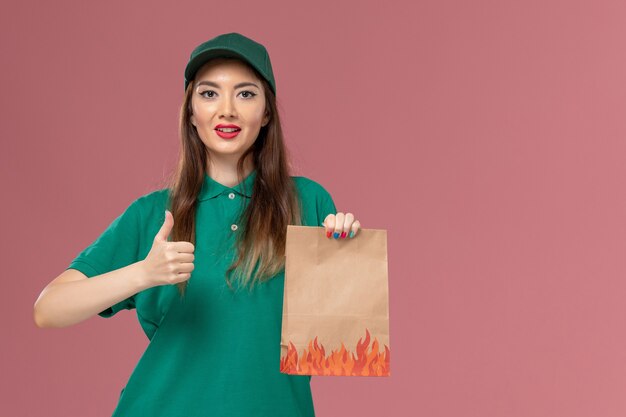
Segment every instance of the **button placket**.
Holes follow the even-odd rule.
[[[227,195],[230,200],[234,200],[236,196],[236,194],[235,193],[231,191],[227,193],[226,189],[223,193]],[[238,229],[238,225],[236,224],[231,224],[230,228],[233,232],[237,230]]]

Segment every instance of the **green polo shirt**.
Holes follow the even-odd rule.
[[[311,417],[315,415],[310,385],[310,376],[284,374],[280,372],[280,344],[284,279],[284,269],[267,282],[256,285],[254,290],[231,291],[225,281],[225,271],[235,258],[234,250],[230,248],[236,233],[241,233],[242,222],[237,218],[240,211],[250,201],[256,170],[235,187],[224,186],[206,175],[197,200],[196,235],[194,269],[188,283],[185,298],[180,299],[176,285],[162,285],[143,290],[99,313],[103,317],[111,317],[123,309],[136,309],[138,321],[150,341],[122,391],[112,417],[164,416],[169,417],[251,417]],[[154,237],[162,225],[169,198],[168,188],[164,188],[144,195],[133,201],[93,243],[79,253],[69,266],[91,277],[115,270],[144,259],[150,251]],[[336,214],[336,207],[330,194],[318,183],[305,177],[293,176],[301,203],[303,225],[320,227],[320,233],[325,233],[321,225],[327,214]]]

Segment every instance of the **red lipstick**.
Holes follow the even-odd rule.
[[[225,139],[231,139],[237,136],[241,129],[239,126],[232,124],[218,124],[215,128],[217,135]],[[224,131],[220,129],[225,129],[228,131]]]

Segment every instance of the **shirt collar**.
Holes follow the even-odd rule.
[[[219,195],[234,192],[251,198],[255,178],[256,176],[256,169],[253,169],[249,175],[240,183],[232,187],[228,187],[216,181],[205,172],[202,187],[198,196],[198,200],[204,200],[213,198]]]

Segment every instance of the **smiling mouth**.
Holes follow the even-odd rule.
[[[215,129],[217,135],[224,139],[231,139],[237,136],[241,129],[233,129],[235,130],[229,129]],[[231,130],[232,131],[227,131],[227,130]]]

